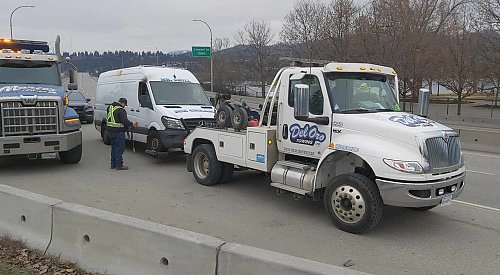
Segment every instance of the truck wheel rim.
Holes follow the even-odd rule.
[[[346,223],[351,224],[359,222],[363,217],[366,211],[366,204],[363,197],[359,191],[355,188],[351,186],[347,185],[341,185],[335,189],[332,195],[331,202],[332,207],[335,214],[340,220]]]
[[[195,157],[195,168],[194,166],[197,175],[201,178],[206,178],[209,172],[209,166],[208,157],[203,153],[198,153]]]

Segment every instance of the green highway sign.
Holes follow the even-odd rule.
[[[209,47],[205,47],[193,46],[192,49],[192,56],[195,57],[210,57],[211,55],[211,48]]]

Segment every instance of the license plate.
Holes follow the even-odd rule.
[[[448,194],[443,196],[441,202],[441,206],[446,206],[451,204],[452,202],[452,195],[450,194]]]
[[[41,159],[52,159],[56,158],[56,153],[42,153],[41,155]]]

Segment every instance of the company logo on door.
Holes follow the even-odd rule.
[[[298,124],[294,124],[290,126],[290,138],[291,142],[300,144],[311,145],[320,144],[326,140],[326,135],[319,130],[317,126],[307,124],[302,127]]]

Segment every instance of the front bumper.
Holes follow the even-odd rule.
[[[167,149],[174,148],[183,148],[184,144],[184,140],[187,136],[188,135],[188,131],[184,130],[180,130],[166,129],[167,130],[158,131],[163,147]]]
[[[82,132],[79,130],[73,132],[56,134],[29,136],[0,137],[0,156],[8,156],[41,153],[63,152],[71,150],[82,143]]]
[[[432,206],[440,204],[443,197],[447,195],[451,194],[453,199],[459,196],[462,192],[465,186],[465,172],[445,179],[426,182],[402,182],[397,180],[383,179],[376,179],[376,182],[380,191],[381,197],[386,205],[405,207],[421,207]],[[441,195],[438,195],[438,189],[444,189],[445,193]],[[456,190],[451,192],[452,186],[456,186]]]
[[[77,113],[81,121],[87,121],[92,120],[93,122],[94,116],[94,112],[92,111],[78,111]]]

